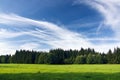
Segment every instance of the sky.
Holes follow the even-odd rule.
[[[81,47],[86,49],[90,47],[95,49],[95,51],[101,52],[105,52],[105,53],[110,49],[112,50],[117,47],[120,47],[120,34],[119,36],[120,30],[120,0],[0,0],[0,55],[10,54],[14,54],[16,50],[24,49],[27,50],[48,51],[51,49],[61,48],[65,50],[72,49],[81,49]]]

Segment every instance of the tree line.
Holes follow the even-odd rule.
[[[109,50],[107,53],[103,53],[97,52],[93,49],[89,49],[91,48],[85,49],[81,48],[80,50],[69,50],[57,49],[53,49],[48,52],[37,51],[21,50],[17,50],[14,55],[1,55],[0,58],[0,63],[13,63],[28,64],[120,64],[120,48],[115,48],[114,51]]]

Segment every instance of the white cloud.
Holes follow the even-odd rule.
[[[100,28],[105,27],[109,27],[114,31],[115,35],[115,37],[119,38],[118,37],[120,38],[120,34],[119,36],[120,30],[119,32],[120,28],[120,23],[119,25],[120,21],[120,13],[119,15],[120,11],[120,0],[76,0],[75,4],[76,3],[79,2],[80,3],[84,3],[91,6],[93,8],[100,12],[104,19],[100,26],[99,25],[98,32]]]
[[[51,47],[49,48],[55,48],[72,49],[80,49],[81,47],[85,48],[92,47],[90,48],[94,48],[98,51],[104,52],[103,51],[107,52],[109,48],[110,49],[114,49],[113,48],[120,43],[112,44],[104,44],[96,45],[91,43],[90,40],[91,39],[88,39],[84,36],[80,34],[70,31],[55,24],[45,21],[40,21],[27,18],[19,16],[15,14],[7,14],[1,13],[0,16],[0,24],[6,25],[9,26],[15,26],[12,28],[18,28],[21,30],[18,32],[10,31],[6,29],[1,28],[0,31],[0,39],[4,39],[6,41],[1,41],[0,44],[0,51],[1,54],[6,53],[11,53],[15,52],[16,49],[28,49],[33,50],[31,49],[36,49],[41,50],[38,48],[42,48],[42,45],[45,44],[49,46]],[[23,43],[18,45],[16,42],[22,42],[22,40],[16,41],[10,41],[7,44],[8,40],[5,38],[12,39],[10,38],[15,38],[21,36],[25,36],[23,35],[32,36],[30,39],[30,37],[25,39],[24,41],[26,41]],[[35,26],[36,29],[34,30],[24,30],[20,28],[28,27],[29,28]],[[36,41],[36,42],[31,41],[33,36]],[[29,43],[27,42],[28,40],[30,41]],[[28,25],[30,26],[25,26]]]
[[[23,35],[27,32],[19,32],[21,33],[9,31],[6,29],[0,28],[0,39],[11,38],[12,38]]]
[[[12,53],[12,54],[16,52],[15,51],[16,47],[12,45],[10,45],[6,42],[0,42],[0,55],[4,55]]]
[[[98,46],[102,48],[98,48],[97,50],[97,46],[96,46],[94,46],[96,50],[105,51],[106,51],[105,49],[109,50],[108,49],[108,48],[113,49],[115,47],[119,46],[120,42],[120,34],[119,36],[120,32],[120,0],[76,0],[74,1],[74,5],[77,4],[85,4],[89,6],[99,12],[103,18],[103,20],[100,25],[99,24],[97,31],[96,31],[97,33],[95,34],[99,33],[100,29],[106,27],[112,29],[113,33],[109,33],[112,35],[114,34],[114,36],[110,38],[99,38],[87,39],[90,40],[97,40],[108,41],[106,40],[111,41],[109,40],[118,41],[115,43],[111,43],[113,42],[109,43],[105,43],[98,45]]]
[[[32,25],[28,27],[35,26],[36,26],[36,30],[28,30],[26,31],[22,30],[18,32],[16,32],[12,31],[12,32],[6,29],[1,29],[1,33],[0,34],[3,36],[0,36],[0,39],[11,38],[19,37],[20,36],[27,35],[32,36],[37,38],[36,40],[43,43],[48,45],[52,48],[56,48],[71,49],[80,49],[82,47],[86,48],[90,47],[91,43],[90,44],[87,40],[86,41],[82,35],[74,32],[72,32],[64,28],[61,28],[61,27],[49,22],[44,21],[40,21],[34,20],[27,18],[23,17],[13,14],[2,14],[4,13],[0,14],[0,21],[3,21],[0,24],[9,25],[7,26],[11,25],[15,27],[12,28],[16,27],[23,28],[27,25]],[[17,47],[17,49],[33,49],[38,48],[38,45],[35,45],[38,43],[34,43],[33,45],[32,40],[30,44],[27,43],[27,41],[23,44],[15,46],[17,45],[14,46]],[[31,45],[32,42],[33,47],[29,46]],[[14,45],[14,41],[12,41],[13,45]],[[23,23],[21,24],[19,26],[19,23]],[[9,45],[7,45],[6,48],[8,48],[7,46]],[[40,43],[38,44],[41,45]],[[2,47],[1,48],[2,50]]]
[[[35,49],[35,50],[39,48],[40,45],[36,43],[27,43],[20,46],[21,49],[31,50]]]

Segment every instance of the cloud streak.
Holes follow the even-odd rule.
[[[28,27],[28,29],[28,30],[20,30],[17,32],[18,31],[13,31],[5,29],[0,29],[1,32],[0,33],[2,36],[0,36],[0,39],[6,40],[7,39],[5,38],[10,39],[22,36],[24,37],[25,35],[28,36],[32,36],[28,38],[30,39],[25,39],[26,41],[22,44],[16,46],[16,45],[14,46],[18,49],[38,49],[42,47],[41,44],[41,43],[46,45],[49,46],[50,50],[51,48],[55,48],[72,49],[80,49],[82,47],[86,48],[90,47],[91,43],[84,39],[84,37],[80,34],[73,32],[70,31],[66,29],[49,22],[45,21],[40,21],[34,20],[27,18],[23,17],[13,14],[2,14],[4,13],[0,14],[0,22],[1,20],[0,24],[4,25],[8,25],[8,26],[10,25],[15,27],[12,28],[16,28],[20,29],[26,27]],[[32,26],[33,27],[36,29],[32,30],[29,30]],[[31,44],[35,46],[34,48],[30,46],[27,45]],[[30,43],[27,42],[27,40],[28,40],[31,39]],[[37,42],[33,42],[32,39],[35,39],[36,41]],[[21,42],[22,41],[20,38],[18,42]],[[14,41],[11,41],[11,43],[15,44]],[[36,45],[37,43],[38,42],[40,46]],[[27,26],[25,25],[29,25],[29,27],[28,26]],[[2,47],[1,48],[2,50]]]
[[[26,49],[33,50],[31,49],[38,50],[46,50],[54,48],[71,49],[80,49],[81,47],[86,48],[90,47],[91,48],[95,48],[96,51],[105,52],[107,52],[109,48],[110,49],[114,49],[114,47],[116,47],[120,44],[119,39],[120,39],[118,33],[119,35],[119,28],[120,28],[118,23],[120,22],[120,15],[118,14],[119,10],[118,11],[119,4],[118,4],[120,1],[116,0],[112,1],[113,0],[99,0],[101,1],[95,0],[84,0],[82,3],[89,5],[100,12],[102,15],[104,19],[101,24],[103,25],[101,27],[100,25],[97,31],[99,31],[100,28],[109,26],[115,33],[114,40],[111,38],[91,38],[87,38],[86,36],[79,33],[73,32],[64,28],[61,26],[59,26],[50,22],[45,21],[35,20],[19,16],[19,15],[14,14],[10,14],[0,13],[0,25],[2,28],[0,27],[0,46],[3,46],[1,47],[0,48],[1,54],[14,54],[15,50],[18,49]],[[95,40],[104,42],[105,41],[117,41],[114,43],[102,43],[97,45],[91,42],[93,41],[97,41]],[[11,29],[7,29],[6,26],[12,26],[12,28]],[[82,0],[78,0],[76,1],[81,3],[81,1]],[[14,28],[15,30],[12,29]]]
[[[119,25],[120,21],[120,13],[119,15],[120,11],[120,8],[119,10],[120,6],[120,0],[76,0],[76,2],[83,3],[84,3],[90,6],[95,9],[99,12],[100,12],[102,17],[103,17],[103,20],[98,28],[98,32],[100,28],[106,27],[110,28],[115,32],[112,34],[115,34],[115,37],[119,38],[118,37],[120,38],[119,33],[120,33],[119,28],[120,30],[120,23]]]
[[[103,19],[101,22],[100,26],[99,24],[97,31],[96,29],[97,34],[96,32],[97,35],[101,30],[102,29],[107,28],[112,30],[113,31],[108,33],[111,34],[111,37],[103,38],[105,37],[101,38],[96,38],[98,37],[91,39],[88,40],[96,40],[103,41],[104,43],[98,46],[103,47],[107,49],[108,46],[111,50],[112,47],[112,49],[117,46],[119,46],[120,42],[120,30],[119,32],[120,28],[120,23],[119,25],[120,21],[120,13],[119,15],[120,11],[120,0],[75,0],[74,4],[84,4],[89,6],[99,12],[101,16]],[[112,42],[108,44],[108,43],[105,42],[108,41],[115,41],[117,42]]]

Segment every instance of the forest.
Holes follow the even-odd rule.
[[[115,48],[114,51],[110,50],[107,53],[103,53],[97,52],[93,49],[87,48],[89,49],[85,49],[81,48],[80,50],[64,50],[59,48],[57,49],[53,49],[48,52],[37,51],[21,50],[16,50],[15,54],[13,55],[1,55],[0,58],[0,63],[13,63],[18,64],[16,63],[21,64],[120,64],[120,48]]]

